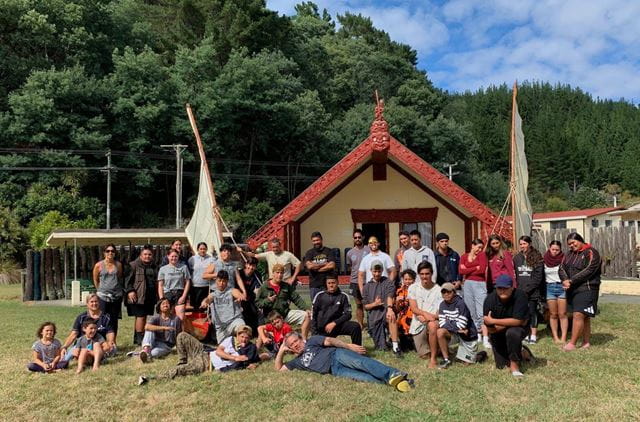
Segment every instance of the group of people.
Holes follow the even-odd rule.
[[[115,259],[115,245],[104,247],[104,258],[93,270],[96,292],[87,298],[87,311],[79,315],[63,344],[55,339],[56,325],[48,321],[39,328],[30,371],[50,372],[66,368],[74,357],[78,362],[77,373],[90,364],[94,370],[117,351],[118,320],[124,301],[129,315],[135,318],[133,342],[141,347],[137,354],[142,362],[165,356],[177,348],[179,363],[158,378],[195,374],[211,369],[222,371],[254,368],[260,363],[273,358],[277,371],[299,369],[391,385],[399,391],[407,391],[414,385],[407,373],[365,356],[361,331],[366,327],[376,350],[390,350],[398,359],[412,349],[433,368],[447,369],[456,359],[466,365],[484,361],[491,349],[497,368],[509,368],[514,377],[522,377],[521,363],[533,355],[523,343],[536,344],[540,303],[546,298],[553,339],[567,351],[590,347],[591,319],[596,315],[600,273],[600,254],[575,232],[567,237],[568,252],[564,255],[561,242],[553,241],[543,255],[533,247],[529,236],[519,238],[519,251],[514,257],[500,236],[490,235],[486,246],[480,238],[473,241],[468,252],[461,256],[450,247],[448,234],[438,233],[435,251],[424,245],[419,230],[399,233],[400,247],[392,257],[380,249],[376,237],[365,240],[362,230],[353,231],[353,247],[346,255],[351,294],[356,306],[354,322],[349,296],[340,289],[332,250],[324,246],[321,233],[311,234],[312,247],[300,261],[293,253],[283,250],[278,239],[271,240],[267,252],[255,253],[222,244],[218,258],[210,257],[206,243],[198,243],[196,254],[186,259],[179,239],[173,243],[160,268],[155,268],[152,248],[146,245],[126,269]],[[207,309],[215,336],[213,349],[189,334],[188,310]],[[309,276],[310,305],[298,294],[297,281],[304,268]],[[264,283],[256,269],[260,260],[266,261],[268,278]],[[568,342],[568,305],[573,308],[571,336]],[[245,263],[232,260],[236,248]],[[341,334],[350,337],[350,344],[337,339]],[[286,353],[296,357],[284,363]],[[139,381],[145,384],[150,377],[142,376]]]

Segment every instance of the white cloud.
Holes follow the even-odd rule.
[[[408,44],[418,51],[420,63],[437,85],[450,90],[462,91],[492,84],[511,83],[515,80],[536,80],[571,84],[602,98],[626,98],[638,103],[640,99],[640,26],[640,0],[626,0],[454,0],[436,5],[428,1],[410,0],[402,1],[329,0],[316,2],[321,10],[325,7],[334,17],[347,11],[369,16],[376,27],[387,31],[394,40]],[[291,15],[297,1],[269,0],[268,7]]]

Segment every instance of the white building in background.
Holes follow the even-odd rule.
[[[573,232],[577,232],[583,236],[588,243],[591,228],[611,227],[620,226],[623,220],[619,213],[627,211],[622,207],[609,207],[607,208],[599,208],[567,211],[540,213],[534,213],[533,218],[534,228],[540,230],[546,231],[556,229],[568,229]],[[640,206],[636,213],[640,215]],[[634,222],[638,223],[635,219]]]

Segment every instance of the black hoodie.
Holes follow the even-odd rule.
[[[516,275],[517,285],[519,289],[523,290],[531,301],[540,299],[540,290],[544,280],[544,263],[542,260],[532,268],[527,265],[526,258],[524,254],[520,251],[513,259],[514,267]]]
[[[321,291],[314,297],[312,306],[313,310],[312,325],[312,333],[317,334],[325,333],[324,328],[329,322],[334,322],[338,325],[350,320],[352,316],[351,306],[349,301],[349,297],[338,288],[333,294],[326,291]]]

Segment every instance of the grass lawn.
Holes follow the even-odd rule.
[[[408,372],[416,381],[416,389],[406,394],[399,393],[387,386],[362,383],[302,372],[276,373],[270,361],[256,370],[223,374],[211,373],[164,382],[154,382],[142,387],[135,385],[139,374],[157,372],[176,363],[176,355],[144,365],[121,354],[95,373],[88,371],[76,376],[73,370],[49,375],[29,374],[26,368],[35,331],[41,321],[52,320],[58,324],[58,337],[62,342],[81,308],[38,306],[28,306],[20,303],[18,286],[0,286],[0,417],[4,420],[160,420],[168,415],[172,420],[340,420],[565,420],[639,420],[640,413],[640,305],[602,304],[601,314],[593,324],[594,333],[590,350],[564,354],[545,336],[532,348],[538,359],[536,364],[525,368],[525,379],[514,380],[508,372],[496,370],[490,354],[490,362],[470,367],[455,364],[450,370],[428,370],[424,361],[411,354],[398,361],[389,353],[372,353],[376,358]],[[131,350],[132,318],[124,317],[118,342],[122,352]],[[372,342],[365,336],[368,348]]]

